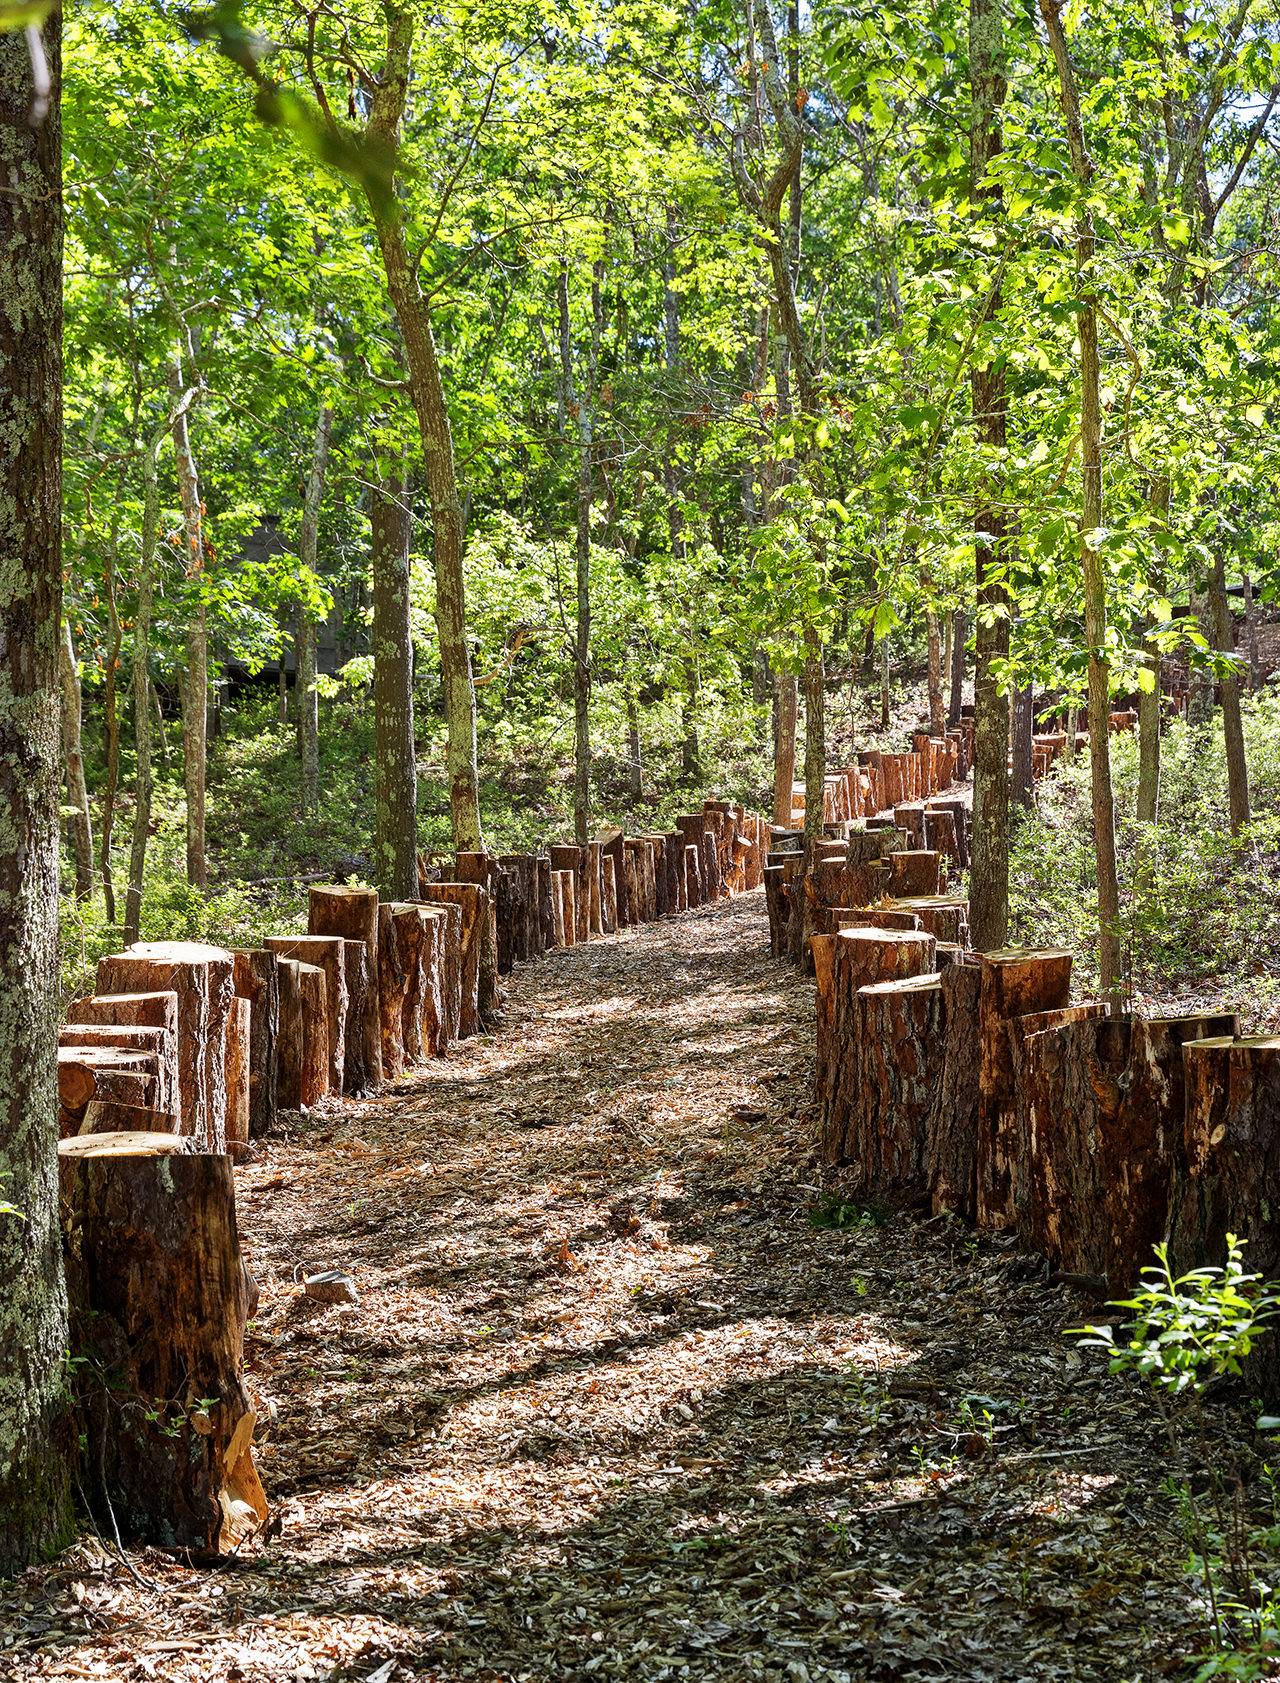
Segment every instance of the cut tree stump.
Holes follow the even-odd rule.
[[[324,970],[298,960],[281,958],[278,967],[280,990],[280,1030],[278,1040],[278,1094],[280,1107],[287,1109],[309,1109],[328,1093],[328,1067],[326,980]]]
[[[602,881],[602,868],[603,856],[601,842],[592,840],[586,846],[585,877],[588,913],[587,922],[589,935],[601,936],[605,933],[603,922],[602,901],[603,888]]]
[[[684,846],[686,903],[689,908],[695,908],[703,904],[704,898],[701,857],[699,848],[690,842]]]
[[[1184,1045],[1235,1031],[1232,1014],[1158,1019],[1107,1018],[1099,1004],[1092,1015],[1061,1021],[1065,1013],[1051,1013],[1042,1028],[1035,1017],[1018,1019],[1008,1027],[1015,1068],[1019,1131],[1015,1199],[1019,1239],[1061,1271],[1105,1280],[1112,1291],[1126,1293],[1152,1259],[1152,1247],[1165,1236],[1173,1174],[1181,1159],[1184,1131]]]
[[[480,897],[475,913],[479,944],[477,1009],[480,1027],[492,1023],[501,1004],[498,988],[496,897],[497,866],[494,857],[486,851],[462,851],[456,855],[455,876],[458,883],[474,885],[480,890]]]
[[[381,1055],[381,1018],[378,997],[378,897],[375,890],[341,885],[314,885],[309,892],[308,933],[314,936],[327,936],[363,942],[367,952],[367,968],[358,1009],[353,1007],[351,967],[344,947],[343,976],[348,999],[344,1032],[343,1090],[355,1093],[375,1090],[382,1080]]]
[[[446,950],[449,923],[448,908],[416,902],[416,906],[422,925],[419,995],[420,1012],[418,1038],[423,1059],[443,1055],[450,1041],[447,995],[448,973]]]
[[[975,957],[969,956],[940,970],[939,986],[942,1015],[940,1060],[927,1127],[925,1170],[933,1213],[950,1213],[972,1222],[976,1208],[979,1080],[979,1001],[981,973]]]
[[[154,1053],[103,1047],[70,1047],[57,1050],[57,1065],[59,1096],[59,1130],[61,1134],[79,1133],[87,1106],[96,1100],[120,1103],[143,1108],[155,1108],[158,1059]]]
[[[857,995],[862,988],[878,982],[925,974],[933,969],[935,941],[923,932],[894,932],[871,928],[855,928],[835,935],[832,961],[830,1058],[818,1074],[821,1138],[824,1158],[833,1163],[845,1162],[848,1145],[846,1137],[861,1081]]]
[[[978,955],[980,978],[977,1054],[979,1082],[975,1216],[978,1226],[996,1231],[1012,1228],[1016,1221],[1013,1175],[1018,1146],[1018,1125],[1013,1056],[1007,1026],[1015,1018],[1066,1008],[1069,997],[1073,954],[1064,950],[1005,949]]]
[[[482,886],[466,883],[440,883],[426,886],[421,898],[428,903],[450,905],[456,908],[459,916],[456,936],[458,960],[458,1016],[455,1037],[470,1037],[481,1030],[479,982],[483,922],[488,912],[488,896]]]
[[[346,1038],[350,1001],[346,977],[345,942],[342,936],[309,934],[301,935],[267,936],[265,946],[283,958],[291,958],[323,969],[326,979],[327,1032],[329,1052],[328,1088],[335,1093],[342,1093],[346,1069]]]
[[[461,905],[452,901],[420,901],[420,905],[427,912],[434,912],[443,925],[439,931],[439,952],[438,969],[442,1015],[439,1020],[440,1038],[437,1050],[442,1052],[459,1038],[462,1008],[463,970],[463,911]]]
[[[71,1022],[59,1029],[59,1048],[103,1048],[151,1054],[155,1059],[156,1084],[154,1101],[156,1109],[168,1113],[176,1113],[177,1091],[176,1027],[136,1026]]]
[[[940,941],[962,946],[968,943],[968,900],[963,898],[941,895],[906,898],[897,902],[900,908],[917,916],[921,925]]]
[[[553,871],[568,871],[573,879],[574,914],[572,932],[572,945],[589,939],[589,895],[586,866],[587,858],[586,849],[570,844],[554,844],[549,849]]]
[[[602,860],[612,860],[615,892],[615,927],[620,930],[635,922],[627,896],[625,855],[626,851],[623,832],[615,829],[605,832],[599,839],[602,852]]]
[[[942,859],[938,853],[924,850],[904,850],[889,854],[888,894],[895,899],[912,899],[939,895],[942,885]]]
[[[684,867],[684,837],[678,830],[663,834],[663,865],[666,882],[667,903],[670,914],[674,915],[687,910]]]
[[[856,1006],[859,1080],[850,1109],[844,1149],[860,1186],[873,1200],[896,1208],[927,1204],[930,1189],[927,1171],[928,1126],[943,1053],[941,979],[935,974],[920,975],[868,985],[858,991]]]
[[[265,1526],[269,1512],[250,1449],[255,1420],[242,1380],[243,1343],[251,1289],[238,1244],[231,1163],[224,1154],[173,1154],[170,1139],[150,1146],[145,1135],[131,1150],[109,1135],[76,1140],[77,1152],[63,1154],[60,1179],[79,1398],[86,1448],[81,1468],[101,1524],[113,1523],[124,1539],[216,1555],[228,1551]]]
[[[615,862],[613,856],[602,851],[601,863],[602,879],[602,912],[601,917],[603,934],[612,934],[618,930],[617,887],[615,872]]]
[[[227,1103],[226,1122],[226,1147],[233,1158],[243,1158],[249,1150],[250,1134],[250,1065],[251,1005],[248,999],[238,995],[233,998],[228,1024],[226,1068]]]
[[[191,1133],[202,1147],[219,1152],[225,1149],[226,1095],[225,1081],[227,1028],[234,991],[232,954],[224,949],[196,942],[137,943],[126,952],[101,958],[97,967],[97,994],[174,992],[177,996],[178,1102],[183,1131]]]
[[[422,972],[423,920],[417,903],[382,903],[379,908],[379,995],[381,1018],[382,1062],[384,1081],[400,1078],[408,1064],[421,1058]]]
[[[376,1065],[372,1063],[367,1028],[370,1009],[377,1009],[377,986],[371,968],[370,950],[364,940],[343,938],[343,970],[348,1002],[344,1048],[343,1092],[350,1095],[361,1095],[373,1092],[381,1080],[381,1041],[379,1032]]]
[[[177,1135],[178,1119],[175,1113],[116,1101],[95,1099],[90,1101],[84,1112],[77,1135],[71,1137],[124,1133],[163,1134]]]
[[[276,1041],[279,1029],[279,999],[278,956],[267,947],[233,951],[233,979],[236,995],[248,1000],[250,1007],[250,1028],[248,1052],[249,1091],[249,1135],[252,1140],[268,1135],[274,1126],[277,1108]]]

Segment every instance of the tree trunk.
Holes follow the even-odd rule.
[[[879,663],[880,683],[879,722],[881,731],[887,731],[890,725],[891,711],[889,641],[886,635],[880,640]]]
[[[976,949],[1002,948],[1008,937],[1008,757],[1009,705],[993,670],[1009,653],[1008,601],[1004,580],[1005,522],[992,469],[980,475],[974,512],[976,581],[978,610],[975,639],[973,832],[970,898],[971,936]],[[988,175],[1003,150],[1002,112],[1006,91],[1002,0],[970,0],[969,37],[971,96],[970,181],[975,218],[990,223],[1001,218],[1002,190]],[[970,380],[976,442],[994,455],[1004,453],[1007,411],[1004,364],[977,356]],[[994,319],[1003,304],[998,279],[987,300],[986,321]]]
[[[1076,268],[1081,295],[1077,329],[1080,346],[1082,501],[1079,531],[1088,651],[1088,713],[1091,765],[1092,810],[1097,879],[1100,991],[1114,1008],[1121,988],[1121,961],[1118,925],[1119,897],[1115,847],[1114,798],[1110,765],[1110,704],[1105,575],[1097,536],[1103,523],[1102,422],[1096,300],[1090,291],[1095,244],[1093,219],[1088,200],[1082,199],[1076,222]],[[1084,137],[1074,72],[1056,0],[1038,0],[1055,62],[1073,172],[1082,196],[1091,193],[1094,167]]]
[[[367,963],[353,987],[353,969],[349,952],[344,948],[344,968],[349,994],[344,1057],[344,1091],[358,1093],[376,1088],[382,1080],[380,1011],[378,1000],[378,896],[376,890],[329,885],[310,888],[308,930],[311,935],[341,936],[346,942],[360,941],[366,949]]]
[[[628,725],[628,785],[630,797],[637,805],[642,801],[644,792],[640,723],[637,699],[633,693],[628,693],[626,702]]]
[[[62,735],[68,805],[74,810],[71,826],[72,832],[76,898],[83,901],[92,898],[94,870],[91,814],[85,778],[82,742],[82,694],[69,621],[63,617],[59,664],[62,699]]]
[[[1034,712],[1032,688],[1024,685],[1014,692],[1012,714],[1012,767],[1011,790],[1012,799],[1024,810],[1029,810],[1034,804]]]
[[[266,936],[264,945],[281,959],[292,959],[321,969],[325,976],[325,1026],[329,1060],[327,1074],[328,1089],[336,1093],[342,1093],[346,1064],[345,1053],[349,1005],[345,963],[345,940],[341,935],[322,936],[309,934],[304,936]]]
[[[410,548],[412,520],[402,476],[390,475],[383,491],[374,493],[370,507],[372,558],[375,742],[375,853],[377,886],[385,901],[405,901],[417,898],[417,798],[413,695],[413,657],[410,616]]]
[[[432,522],[437,627],[447,731],[446,759],[455,851],[483,848],[477,763],[475,691],[466,634],[463,511],[458,489],[451,427],[428,302],[422,297],[416,269],[408,250],[404,222],[393,201],[372,190],[368,198],[380,245],[389,294],[403,337],[411,396],[419,424]],[[386,64],[372,103],[368,131],[390,147],[396,145],[408,95],[414,22],[410,7],[389,2],[384,6],[387,34]]]
[[[1250,822],[1251,810],[1248,773],[1243,734],[1239,669],[1235,662],[1234,632],[1226,593],[1224,557],[1217,551],[1209,582],[1209,602],[1214,645],[1220,654],[1231,657],[1230,670],[1220,680],[1220,689],[1228,788],[1229,817],[1232,833],[1236,834]]]
[[[235,949],[233,978],[236,996],[247,1000],[250,1007],[248,1054],[249,1105],[248,1132],[251,1139],[268,1136],[274,1128],[278,1104],[278,1086],[276,1044],[279,1032],[279,984],[277,955],[267,948]]]
[[[804,832],[811,842],[823,835],[826,761],[825,730],[825,682],[822,644],[814,627],[807,626],[805,632],[804,690],[805,694],[805,776],[806,806]]]
[[[929,733],[933,737],[940,738],[945,735],[946,722],[943,688],[943,661],[940,628],[936,612],[931,608],[927,610],[928,674]]]
[[[185,642],[185,666],[182,679],[184,780],[186,799],[186,860],[188,881],[200,890],[207,886],[205,843],[208,681],[208,648],[205,604],[199,595],[204,567],[203,511],[196,462],[191,445],[188,418],[191,402],[184,402],[181,359],[169,367],[169,387],[175,405],[171,424],[183,520],[185,575],[194,590]]]
[[[147,844],[149,835],[153,779],[151,764],[151,701],[149,667],[149,643],[153,594],[153,575],[159,517],[158,457],[169,423],[152,437],[143,457],[144,490],[140,542],[138,597],[134,641],[132,684],[136,768],[135,803],[123,938],[128,946],[139,938]]]
[[[956,729],[960,722],[963,697],[963,688],[965,664],[966,618],[963,608],[956,608],[951,617],[952,630],[951,641],[951,661],[949,669],[949,697],[947,717],[948,729]]]
[[[798,708],[798,688],[796,679],[792,674],[777,674],[774,681],[774,778],[773,823],[790,828],[793,818]]]
[[[18,1208],[22,1218],[0,1212],[0,1348],[8,1352],[6,1382],[0,1386],[0,1575],[6,1575],[47,1554],[70,1536],[68,1440],[63,1431],[67,1319],[57,1201],[56,1092],[59,719],[62,211],[60,176],[60,32],[57,12],[41,31],[53,89],[47,114],[33,124],[34,89],[29,46],[21,30],[0,33],[0,155],[4,161],[5,190],[0,199],[0,365],[0,670],[0,808],[4,818],[0,860],[0,1042],[0,1201]]]
[[[108,613],[108,641],[103,703],[105,764],[100,845],[100,857],[106,919],[108,924],[115,925],[117,912],[112,854],[116,800],[119,786],[120,750],[119,680],[123,636],[117,602],[116,569],[121,512],[126,470],[122,467],[116,486],[116,507],[113,513],[104,570],[104,589]]]
[[[297,720],[301,773],[301,804],[304,817],[315,817],[319,804],[318,680],[317,623],[305,607],[299,611],[296,662]],[[298,556],[304,579],[313,585],[318,584],[317,567],[318,528],[333,420],[333,407],[323,404],[317,417],[312,456],[304,494]]]

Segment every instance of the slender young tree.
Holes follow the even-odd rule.
[[[417,794],[413,694],[413,657],[410,611],[410,548],[413,524],[401,466],[396,466],[370,500],[373,613],[375,747],[375,851],[377,887],[384,900],[412,900],[418,897],[417,846]]]
[[[202,890],[207,884],[206,810],[208,678],[208,641],[206,608],[200,591],[204,568],[203,505],[189,425],[190,404],[180,402],[184,388],[182,357],[177,357],[169,369],[169,389],[174,402],[172,432],[183,521],[185,573],[196,592],[185,640],[185,665],[182,682],[184,782],[186,794],[186,861],[188,882]]]
[[[976,950],[1004,947],[1008,937],[1008,771],[1009,701],[998,679],[997,666],[1009,653],[1008,599],[1003,580],[1005,527],[992,465],[979,475],[974,515],[977,612],[975,630],[973,828],[970,888],[970,935]],[[1000,214],[1003,193],[990,171],[1003,150],[1002,110],[1006,94],[1003,0],[970,0],[969,16],[971,197],[975,218],[987,219]],[[971,396],[975,437],[993,458],[1002,454],[1006,443],[1007,406],[1003,360],[979,356],[971,373]],[[986,297],[986,318],[993,321],[1002,305],[999,278]]]
[[[298,716],[298,738],[301,767],[301,805],[304,816],[315,817],[319,807],[319,731],[317,626],[314,616],[305,610],[300,611],[296,661],[296,692]],[[333,421],[333,407],[322,403],[318,414],[304,497],[299,539],[299,560],[305,574],[316,574],[319,522]]]
[[[63,746],[68,803],[73,815],[71,819],[76,898],[83,901],[92,897],[94,882],[92,822],[84,766],[82,739],[82,693],[70,622],[63,616],[59,664],[62,701]]]
[[[1097,238],[1088,196],[1095,172],[1084,131],[1076,79],[1057,0],[1037,0],[1055,64],[1073,174],[1081,193],[1076,218],[1076,283],[1079,293],[1080,400],[1082,484],[1079,548],[1084,587],[1085,631],[1088,648],[1088,724],[1090,745],[1092,809],[1097,877],[1100,985],[1103,996],[1114,1007],[1118,1002],[1121,984],[1118,881],[1115,845],[1114,800],[1110,760],[1110,671],[1107,653],[1107,603],[1099,539],[1103,521],[1102,456],[1103,427],[1098,340],[1098,315],[1093,266]]]
[[[0,1277],[0,1575],[16,1571],[55,1548],[69,1531],[70,1447],[63,1423],[67,1316],[58,1207],[56,1044],[59,1000],[57,945],[61,572],[62,206],[60,140],[60,18],[55,10],[41,28],[0,30],[0,294],[0,556],[0,813],[0,999]]]

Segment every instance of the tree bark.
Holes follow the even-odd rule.
[[[963,695],[963,687],[965,666],[966,617],[963,608],[957,608],[951,616],[951,660],[949,668],[949,696],[947,716],[947,729],[956,729],[960,723]]]
[[[1231,657],[1231,668],[1220,680],[1221,703],[1227,776],[1230,828],[1235,835],[1250,822],[1251,810],[1247,763],[1244,746],[1239,668],[1235,663],[1234,631],[1226,593],[1224,559],[1220,549],[1216,553],[1209,581],[1209,601],[1214,645],[1220,654]]]
[[[301,765],[301,804],[304,817],[315,817],[319,807],[318,674],[317,622],[305,608],[300,610],[296,652],[297,727]],[[299,539],[299,563],[305,580],[317,583],[317,557],[319,521],[333,420],[333,407],[325,404],[318,413],[311,460],[305,489]]]
[[[28,44],[21,30],[0,33],[0,161],[6,189],[0,196],[0,348],[0,487],[0,776],[0,997],[0,1199],[21,1211],[21,1218],[0,1213],[0,1349],[6,1351],[6,1381],[0,1385],[0,1575],[14,1572],[51,1551],[69,1537],[69,1463],[63,1399],[67,1320],[57,1199],[56,1102],[59,719],[62,212],[60,157],[60,22],[56,9],[40,31],[52,84],[49,108],[38,124],[31,121],[36,98]]]
[[[105,764],[100,843],[100,858],[106,918],[109,924],[115,925],[117,911],[112,854],[116,800],[119,786],[120,744],[119,680],[123,635],[117,600],[116,573],[121,515],[126,470],[122,467],[116,484],[116,506],[113,513],[104,566],[104,591],[108,613],[108,641],[103,701]]]
[[[1080,554],[1084,584],[1085,630],[1088,647],[1088,701],[1093,829],[1097,877],[1100,991],[1113,1008],[1118,1002],[1122,981],[1118,923],[1119,895],[1115,845],[1114,800],[1110,763],[1110,705],[1106,586],[1100,547],[1103,518],[1102,461],[1102,415],[1096,300],[1091,291],[1095,236],[1092,212],[1085,196],[1076,220],[1076,264],[1080,303],[1077,332],[1080,346],[1082,497],[1080,524]],[[1074,72],[1057,0],[1038,0],[1055,62],[1073,171],[1082,196],[1091,193],[1094,169],[1085,139]]]
[[[1022,686],[1014,694],[1012,712],[1012,767],[1011,794],[1014,801],[1024,810],[1032,808],[1034,797],[1034,710],[1031,686]]]
[[[798,689],[796,677],[783,673],[776,675],[774,683],[774,779],[773,820],[776,825],[791,827],[793,816],[798,710]]]
[[[94,877],[92,823],[85,777],[82,743],[82,692],[76,662],[70,622],[64,616],[60,644],[59,668],[62,697],[62,735],[68,805],[75,811],[71,820],[76,898],[83,901],[92,898]]]
[[[171,426],[183,519],[185,573],[195,598],[190,607],[182,681],[184,780],[186,799],[186,859],[188,882],[203,890],[207,883],[205,836],[208,683],[208,646],[205,604],[200,593],[204,566],[203,512],[197,467],[190,439],[188,416],[192,401],[184,401],[181,357],[169,367],[169,386],[174,405]]]
[[[375,852],[377,888],[385,901],[405,901],[417,898],[417,794],[413,694],[413,657],[410,616],[410,550],[412,519],[405,497],[404,477],[392,474],[371,500],[375,742]]]
[[[1009,704],[993,670],[1009,653],[1008,601],[1004,578],[1005,518],[999,507],[996,466],[989,465],[980,473],[974,514],[977,603],[975,654],[973,838],[970,897],[971,929],[974,946],[982,951],[1003,947],[1008,935],[1008,754]],[[1002,191],[989,173],[1003,150],[1002,109],[1007,91],[1002,0],[969,0],[969,44],[971,95],[970,178],[975,219],[991,222],[1002,215]],[[971,397],[976,441],[994,458],[1004,454],[1007,408],[1003,363],[979,359],[971,374]],[[994,319],[1002,306],[1002,294],[998,279],[986,302],[986,320]]]
[[[945,735],[946,721],[943,682],[944,666],[940,628],[936,612],[931,607],[926,613],[928,649],[928,678],[929,730],[931,737],[940,738]]]

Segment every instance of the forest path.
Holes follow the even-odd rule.
[[[1082,1307],[1036,1282],[1030,1264],[946,1221],[815,1226],[820,1195],[811,1153],[812,985],[769,958],[759,894],[522,966],[497,1034],[462,1046],[380,1098],[301,1118],[240,1173],[241,1229],[263,1296],[247,1351],[253,1389],[276,1420],[260,1466],[282,1530],[229,1570],[193,1570],[150,1550],[131,1557],[144,1588],[92,1541],[0,1596],[0,1676],[278,1683],[284,1679],[995,1679],[1135,1679],[1169,1675],[1195,1638],[1157,1442],[1141,1398],[1080,1358],[1060,1334]],[[359,1305],[327,1308],[302,1296],[294,1277],[316,1263],[352,1268]]]

